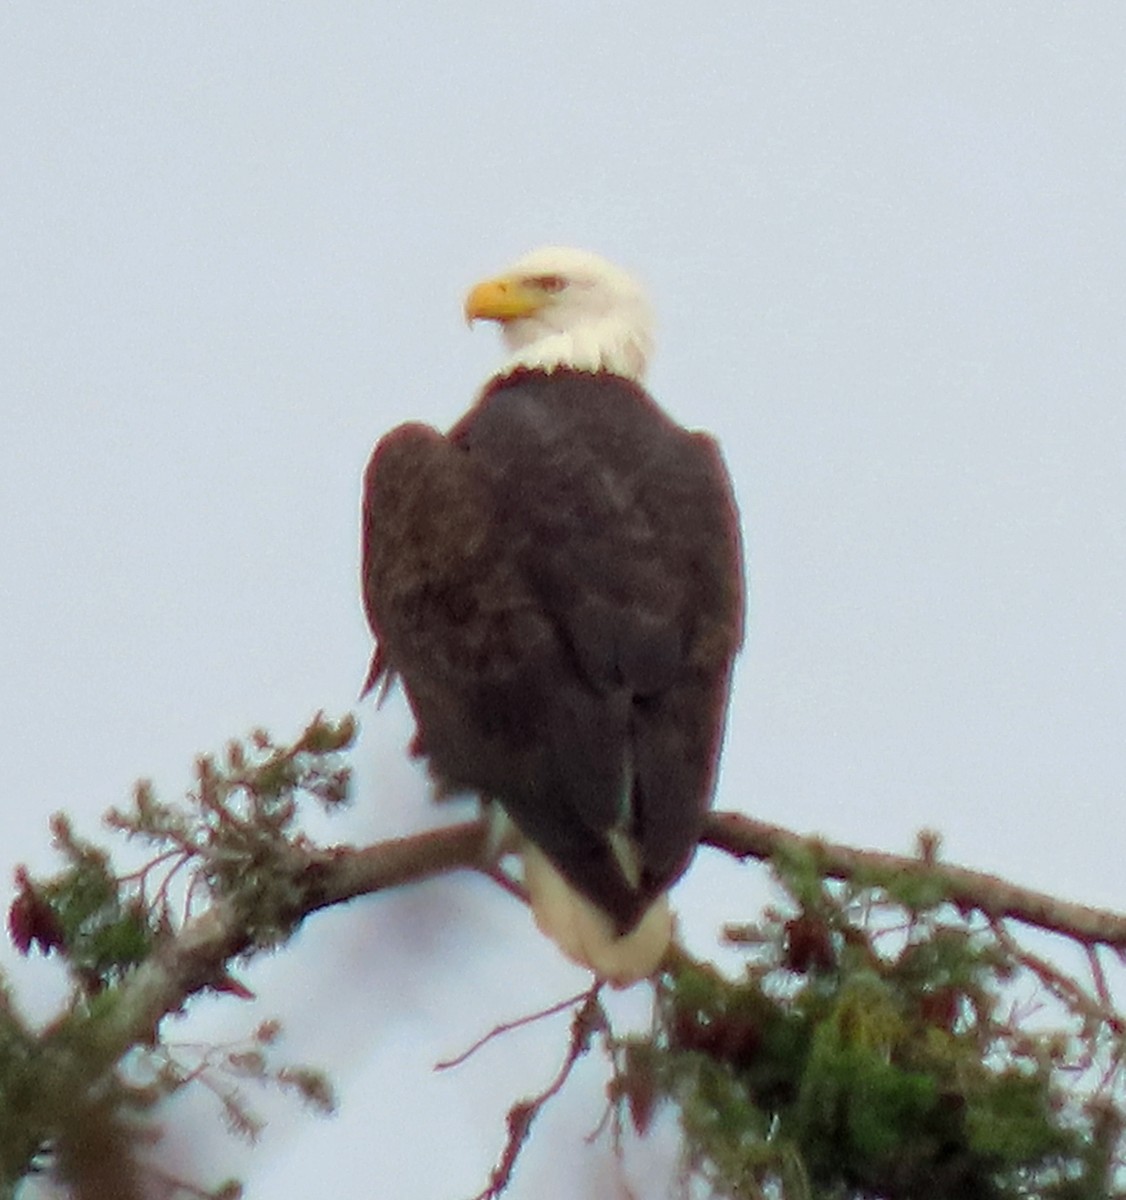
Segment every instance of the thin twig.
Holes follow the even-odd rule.
[[[124,884],[138,882],[143,898],[144,889],[147,877],[154,869],[167,860],[181,853],[180,848],[164,851],[141,867],[133,871],[117,877],[117,883]]]
[[[497,863],[490,867],[485,869],[484,873],[506,892],[526,905],[530,902],[528,892],[522,883],[515,879]]]
[[[434,1070],[446,1070],[460,1065],[466,1061],[491,1040],[499,1036],[553,1015],[573,1006],[588,996],[590,988],[556,1003],[547,1008],[506,1023],[499,1024],[481,1037],[462,1053],[453,1058],[436,1063]]]
[[[1121,1016],[1114,1011],[1112,1004],[1104,1004],[1089,994],[1064,972],[1045,960],[1025,949],[1005,928],[1002,921],[995,919],[989,922],[994,935],[1010,956],[1039,978],[1048,990],[1074,1012],[1090,1020],[1104,1024],[1115,1034],[1121,1036],[1126,1030],[1126,1024]]]
[[[1098,951],[1098,946],[1087,945],[1085,949],[1097,995],[1104,1008],[1108,1010],[1113,1010],[1113,1002],[1106,977]]]
[[[570,1043],[566,1057],[551,1084],[536,1096],[516,1103],[510,1108],[507,1119],[508,1136],[504,1150],[498,1163],[491,1173],[489,1183],[473,1200],[496,1200],[508,1187],[520,1152],[530,1132],[533,1123],[547,1102],[561,1090],[579,1058],[585,1054],[595,1033],[606,1028],[606,1018],[599,1002],[599,997],[603,984],[597,980],[584,995],[586,1000],[573,1018]]]

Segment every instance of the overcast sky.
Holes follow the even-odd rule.
[[[145,774],[168,796],[187,786],[193,756],[261,724],[288,738],[317,710],[351,708],[371,650],[357,595],[359,476],[375,438],[406,418],[451,424],[501,357],[493,329],[465,330],[459,304],[467,286],[543,241],[595,248],[645,280],[661,322],[651,388],[677,418],[720,436],[741,500],[749,558],[749,637],[738,672],[718,804],[861,845],[906,851],[920,826],[941,828],[948,858],[1091,903],[1121,908],[1126,746],[1126,12],[1119,3],[766,4],[508,3],[108,3],[7,5],[0,12],[0,741],[4,765],[0,868],[49,866],[47,816],[65,807],[88,829]],[[344,1106],[328,1123],[282,1107],[254,1153],[203,1131],[219,1124],[206,1103],[187,1115],[178,1161],[208,1182],[242,1171],[251,1200],[314,1196],[463,1200],[485,1184],[512,1100],[547,1083],[566,1042],[565,1020],[516,1035],[448,1076],[430,1067],[493,1025],[579,990],[585,980],[535,934],[525,911],[482,881],[449,879],[317,917],[284,953],[246,972],[259,1003],[196,1004],[195,1032],[237,1038],[267,1014],[286,1018],[284,1055],[328,1066]],[[511,1200],[622,1196],[607,1143],[583,1144],[601,1109],[593,1063],[534,1134]],[[421,776],[404,759],[410,724],[400,699],[363,712],[355,809],[324,836],[368,840],[433,822]],[[710,953],[720,919],[751,917],[761,897],[735,868],[703,853],[675,897],[694,950]],[[630,1176],[645,1198],[664,1195],[668,1145],[634,1149]],[[51,967],[14,966],[28,1008],[49,1012]],[[642,1015],[642,988],[622,1008]]]

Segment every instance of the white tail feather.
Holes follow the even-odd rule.
[[[567,956],[617,987],[625,987],[653,974],[667,949],[672,936],[673,920],[666,894],[659,895],[630,934],[619,935],[607,915],[574,889],[543,853],[532,843],[526,841],[522,848],[526,884],[537,925]]]

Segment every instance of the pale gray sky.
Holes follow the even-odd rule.
[[[60,806],[93,823],[143,773],[172,795],[187,783],[192,756],[260,723],[287,737],[318,708],[340,713],[352,705],[370,649],[358,602],[356,509],[360,473],[374,439],[404,418],[451,423],[500,357],[490,329],[467,334],[459,314],[464,287],[541,241],[598,249],[646,279],[661,323],[653,390],[678,418],[719,434],[737,485],[747,532],[751,607],[718,803],[836,838],[901,851],[924,824],[942,828],[949,857],[1078,899],[1121,908],[1126,694],[1126,13],[1118,3],[762,4],[441,3],[276,5],[7,5],[0,16],[0,723],[5,771],[2,866],[48,866],[46,817]],[[513,903],[481,882],[449,880],[317,918],[287,952],[247,973],[259,1004],[202,1006],[195,1028],[236,1036],[263,1014],[287,1017],[289,1055],[329,1065],[345,1106],[332,1123],[282,1111],[252,1155],[216,1136],[195,1168],[212,1180],[242,1170],[252,1200],[310,1196],[464,1198],[485,1184],[511,1100],[546,1083],[565,1041],[564,1024],[515,1036],[451,1076],[429,1068],[491,1026],[582,986]],[[589,1068],[534,1136],[511,1198],[619,1197],[607,1149],[581,1143],[599,1113],[599,1073]],[[421,777],[403,761],[407,719],[400,701],[364,714],[356,807],[328,837],[373,838],[430,822]],[[747,916],[759,899],[733,867],[702,855],[676,897],[695,949],[707,951],[720,918]],[[631,1164],[645,1196],[660,1195],[668,1157],[641,1146]],[[22,994],[45,1007],[50,969],[18,964]]]

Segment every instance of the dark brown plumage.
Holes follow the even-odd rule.
[[[366,471],[363,506],[363,599],[378,646],[366,686],[400,675],[418,725],[417,747],[443,782],[495,799],[574,887],[608,915],[619,935],[635,927],[648,905],[683,872],[692,856],[713,786],[733,659],[741,638],[743,614],[739,527],[727,473],[713,439],[678,427],[638,385],[620,374],[560,369],[518,369],[491,382],[474,408],[445,436],[422,424],[401,425],[378,444]]]

